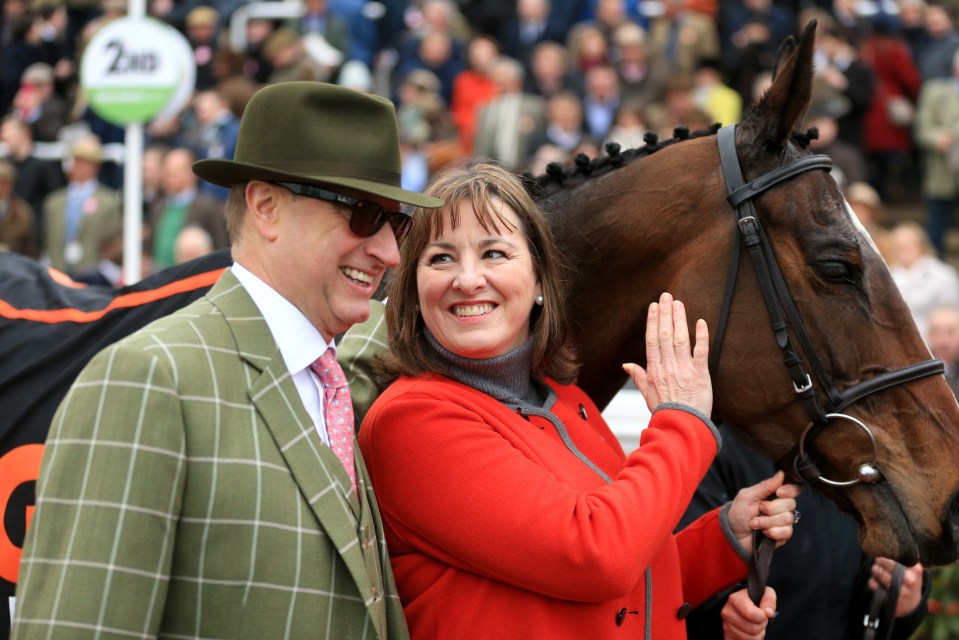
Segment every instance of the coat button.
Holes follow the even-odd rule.
[[[677,617],[681,620],[686,618],[692,610],[693,608],[690,603],[684,602],[678,610],[677,613]]]
[[[379,594],[379,591],[376,586],[372,586],[371,589],[371,593],[374,599],[378,598]]]

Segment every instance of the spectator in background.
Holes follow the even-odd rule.
[[[705,58],[719,58],[720,52],[719,34],[715,17],[696,8],[692,3],[685,0],[662,0],[663,13],[650,21],[649,32],[649,46],[654,55],[661,56],[671,73],[690,74],[696,69],[699,61]]]
[[[102,159],[102,147],[98,138],[92,134],[73,143],[70,148],[67,169],[68,182],[67,186],[55,191],[46,198],[43,205],[43,226],[45,240],[41,250],[50,266],[71,275],[94,270],[100,258],[101,235],[104,228],[122,220],[122,202],[118,192],[99,183],[98,176]]]
[[[393,71],[393,90],[413,69],[424,68],[432,72],[439,78],[443,88],[441,94],[445,104],[450,105],[452,101],[452,87],[455,76],[467,67],[466,58],[466,41],[468,37],[468,28],[464,26],[462,16],[454,3],[449,0],[427,0],[420,12],[411,12],[421,20],[411,29],[398,47],[397,61]]]
[[[186,17],[186,36],[193,53],[196,66],[196,90],[202,91],[212,88],[216,80],[214,74],[214,60],[217,50],[217,29],[219,17],[217,10],[210,6],[200,5],[191,10]]]
[[[651,58],[648,49],[646,34],[642,27],[632,22],[628,22],[619,26],[612,34],[611,64],[616,70],[622,92],[625,96],[635,97],[647,103],[660,101],[664,98],[669,79],[668,69]]]
[[[345,56],[350,52],[350,26],[340,16],[331,11],[327,0],[304,0],[304,15],[296,21],[296,29],[300,35],[315,34],[323,37],[326,42]]]
[[[718,59],[704,59],[700,59],[694,75],[693,101],[696,106],[707,114],[715,122],[727,125],[739,122],[742,114],[742,99],[739,93],[725,84]]]
[[[202,91],[196,95],[193,102],[193,110],[195,121],[192,131],[186,132],[185,139],[196,152],[198,159],[222,159],[231,160],[235,150],[239,127],[239,119],[233,112],[224,96],[215,88]],[[228,194],[228,189],[207,183],[201,183],[200,190],[225,204]]]
[[[859,46],[872,29],[872,23],[857,7],[858,0],[832,0],[829,8],[831,14],[849,42],[855,46]]]
[[[72,276],[75,281],[91,285],[104,286],[115,288],[123,285],[123,228],[122,221],[118,219],[109,219],[99,231],[98,237],[99,253],[99,259],[93,269],[76,273]]]
[[[959,309],[952,306],[942,306],[932,311],[929,318],[928,330],[925,336],[931,352],[934,357],[942,360],[945,366],[945,377],[954,393],[959,397]]]
[[[495,158],[510,170],[518,170],[527,165],[530,156],[534,150],[533,144],[535,140],[542,139],[545,126],[545,102],[542,97],[523,92],[524,70],[520,62],[502,55],[493,66],[493,77],[499,87],[499,96],[483,106],[479,113],[473,152],[473,156]]]
[[[959,47],[959,35],[945,6],[937,2],[925,4],[924,21],[925,28],[916,40],[914,46],[915,61],[923,81],[927,80],[953,77],[953,58]]]
[[[6,159],[0,159],[0,251],[15,252],[34,258],[38,258],[36,249],[37,245],[34,227],[34,213],[28,204],[13,192],[16,175],[16,169],[11,161]]]
[[[550,0],[516,0],[515,15],[504,22],[497,35],[503,54],[518,60],[527,71],[531,68],[532,54],[536,46],[542,42],[559,40],[565,37],[565,33],[553,33],[549,32],[551,5]]]
[[[806,126],[818,129],[818,137],[810,142],[810,149],[817,153],[828,155],[834,162],[830,173],[841,189],[855,182],[865,182],[869,179],[864,156],[860,148],[839,138],[839,123],[833,113],[823,106],[811,108],[806,117]]]
[[[161,269],[175,265],[174,248],[177,235],[185,226],[196,225],[205,229],[212,236],[216,250],[229,246],[226,225],[223,213],[223,204],[198,189],[198,179],[191,168],[197,156],[188,148],[181,147],[169,150],[164,157],[162,171],[163,197],[155,202],[150,214],[150,244],[154,269]]]
[[[452,102],[450,106],[451,116],[458,131],[462,151],[466,156],[472,151],[478,113],[480,108],[498,95],[499,88],[492,76],[492,69],[500,54],[499,45],[494,38],[480,34],[471,39],[467,48],[467,68],[457,74],[453,82]]]
[[[915,139],[921,153],[923,174],[922,179],[922,191],[925,201],[927,217],[926,229],[931,242],[939,256],[945,255],[945,236],[948,229],[954,226],[954,209],[959,198],[959,85],[959,48],[953,58],[953,75],[948,78],[937,78],[924,81],[921,87],[916,114]]]
[[[570,90],[582,95],[582,76],[571,71],[569,53],[566,47],[562,44],[550,41],[544,41],[537,45],[533,51],[530,69],[526,76],[525,85],[526,92],[548,98],[563,90]]]
[[[918,64],[921,51],[928,37],[925,21],[925,14],[926,4],[925,0],[898,0],[899,10],[898,19],[903,37],[909,47],[913,60]]]
[[[630,14],[624,0],[597,0],[593,14],[594,18],[594,22],[602,31],[607,41],[612,43],[614,34],[618,30],[625,25],[632,24],[638,26],[638,18]]]
[[[863,149],[865,116],[872,104],[875,93],[875,78],[871,69],[859,59],[855,48],[848,40],[843,30],[828,15],[812,12],[804,15],[821,18],[816,36],[816,73],[813,89],[813,107],[827,111],[836,119],[838,126],[837,138],[858,148]]]
[[[399,82],[415,69],[425,69],[433,73],[441,82],[441,96],[445,104],[451,104],[454,78],[466,68],[464,48],[456,42],[448,31],[430,30],[417,40],[415,49],[407,49],[406,55],[401,54],[393,73],[394,81]]]
[[[576,24],[570,29],[567,40],[567,47],[569,52],[571,68],[581,79],[589,69],[595,66],[608,64],[610,58],[609,43],[603,32],[597,25],[587,22],[581,22]]]
[[[43,222],[42,218],[43,204],[47,196],[64,186],[66,180],[59,162],[37,158],[33,156],[34,143],[29,125],[11,116],[6,116],[0,124],[0,140],[6,147],[8,157],[16,169],[16,179],[14,185],[14,193],[26,202],[35,215],[36,246],[38,250],[44,243]]]
[[[163,191],[162,177],[163,173],[163,160],[168,150],[167,146],[160,144],[150,144],[144,151],[141,165],[142,181],[143,219],[149,221],[149,212],[162,197]]]
[[[456,130],[448,110],[440,95],[440,84],[435,75],[424,69],[414,69],[399,86],[399,102],[396,115],[400,131],[403,183],[405,189],[416,190],[423,187],[436,167],[444,164],[454,157],[459,157],[461,152]]]
[[[310,0],[306,2],[307,11],[302,22],[301,33],[305,35],[312,33],[320,35],[334,48],[341,52],[344,60],[358,60],[368,65],[374,64],[376,51],[379,45],[379,34],[373,20],[367,15],[366,4],[363,0]],[[345,28],[345,36],[338,30],[335,34],[331,27],[332,21],[340,22]],[[307,19],[312,15],[322,16],[317,20]]]
[[[175,264],[180,264],[211,253],[215,250],[212,238],[209,233],[201,227],[192,224],[184,227],[177,236],[174,249],[174,260]]]
[[[709,114],[696,106],[693,94],[693,81],[691,77],[680,75],[670,79],[665,98],[662,103],[650,106],[651,118],[657,129],[661,138],[670,138],[674,136],[676,127],[685,126],[691,131],[709,128],[713,123]]]
[[[306,0],[305,5],[306,12],[302,18],[286,25],[298,34],[306,52],[320,68],[318,79],[324,81],[331,81],[336,78],[340,68],[351,50],[350,24],[338,13],[331,8],[327,0]]]
[[[20,87],[14,97],[13,113],[17,118],[30,126],[34,142],[55,142],[60,129],[67,123],[69,109],[65,100],[55,92],[55,79],[53,67],[44,62],[36,62],[26,68],[21,77]]]
[[[561,92],[551,97],[548,101],[546,107],[546,125],[543,133],[545,137],[534,142],[532,147],[537,148],[544,144],[551,144],[561,149],[568,154],[572,153],[583,140],[585,134],[582,103],[578,96],[571,92]]]
[[[244,58],[241,64],[241,71],[244,76],[261,85],[267,82],[272,71],[272,66],[263,52],[264,44],[277,27],[273,19],[265,18],[258,18],[252,17],[246,23],[245,29],[246,33],[246,47],[244,51]]]
[[[909,179],[914,175],[910,170],[914,149],[912,129],[921,80],[908,47],[898,31],[895,20],[883,14],[873,19],[873,29],[859,47],[860,59],[872,69],[876,79],[876,93],[865,116],[865,128],[868,133],[864,138],[864,149],[870,169],[871,182],[883,199],[888,200],[893,192],[890,187],[900,186],[900,198],[906,197],[901,191],[910,191]]]
[[[72,73],[73,65],[66,56],[66,47],[63,41],[64,19],[66,15],[63,7],[55,5],[41,6],[37,3],[32,3],[31,9],[22,14],[13,27],[12,41],[3,53],[2,81],[0,86],[3,96],[3,114],[8,113],[17,90],[21,83],[23,73],[32,64],[42,62],[59,71],[58,75],[64,78]]]
[[[306,52],[304,45],[300,37],[291,29],[283,27],[276,30],[268,37],[263,46],[263,55],[268,61],[272,69],[268,79],[268,84],[276,84],[293,81],[315,81],[322,76],[320,67]]]
[[[567,166],[569,159],[569,154],[553,144],[546,143],[537,148],[529,162],[527,168],[530,173],[535,176],[544,174],[547,170],[547,166],[554,163],[563,166]]]
[[[618,76],[615,69],[608,65],[598,65],[589,69],[585,75],[585,92],[582,100],[586,132],[595,140],[602,140],[607,136],[612,125],[614,116],[620,105],[622,99]]]
[[[924,229],[917,223],[910,221],[898,224],[891,232],[892,259],[890,263],[890,272],[912,314],[921,335],[928,335],[930,316],[935,309],[944,306],[959,306],[959,275],[954,267],[937,258]]]
[[[645,104],[640,98],[630,96],[624,99],[616,113],[613,124],[606,140],[607,143],[612,142],[619,144],[622,149],[641,148],[646,145],[644,138],[646,132],[656,129],[649,124],[646,113]]]
[[[797,19],[795,13],[783,3],[770,0],[733,0],[721,3],[720,14],[722,61],[731,86],[746,100],[750,99],[752,82],[757,74],[772,67],[778,47],[788,36],[795,34]]]

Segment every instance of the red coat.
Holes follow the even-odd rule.
[[[864,122],[864,150],[869,153],[896,151],[909,151],[913,146],[912,126],[898,126],[892,122],[888,114],[887,103],[890,97],[897,96],[905,97],[915,107],[921,83],[921,78],[907,46],[901,38],[877,34],[869,37],[860,48],[860,59],[873,69],[876,79],[876,87],[872,103],[866,114]]]
[[[366,416],[358,440],[378,498],[397,584],[413,639],[460,638],[643,638],[645,607],[644,568],[652,566],[653,638],[685,639],[685,622],[677,615],[685,601],[694,605],[744,577],[746,566],[722,535],[716,509],[677,535],[672,533],[717,451],[717,441],[710,429],[695,415],[679,409],[658,410],[642,436],[640,449],[627,457],[593,403],[579,388],[551,383],[560,398],[552,409],[580,451],[615,480],[609,485],[568,450],[549,421],[535,416],[525,419],[486,394],[440,376],[399,379],[380,396]],[[617,612],[627,609],[621,626],[617,626]],[[589,420],[580,417],[581,405]]]

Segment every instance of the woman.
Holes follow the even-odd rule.
[[[379,499],[396,579],[413,638],[684,638],[684,616],[693,605],[744,577],[753,529],[764,529],[773,540],[791,536],[797,487],[782,484],[782,474],[744,491],[729,505],[711,512],[677,537],[672,532],[718,448],[718,433],[708,419],[712,399],[707,364],[708,329],[701,319],[696,326],[696,349],[690,353],[684,308],[667,294],[650,307],[646,370],[626,364],[654,412],[640,449],[626,457],[592,401],[571,382],[577,369],[566,341],[562,278],[557,252],[543,218],[516,177],[495,165],[480,163],[440,175],[427,192],[446,201],[443,210],[418,212],[391,285],[387,315],[391,354],[381,363],[387,373],[400,376],[373,404],[360,431],[360,444]],[[758,609],[740,593],[729,608],[730,637],[752,637],[761,632],[776,606],[770,591]]]

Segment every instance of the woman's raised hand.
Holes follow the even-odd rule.
[[[712,389],[708,366],[708,352],[709,336],[705,320],[697,320],[695,332],[695,346],[691,347],[685,308],[682,302],[674,300],[669,293],[663,293],[658,303],[652,303],[649,307],[646,332],[646,369],[632,363],[623,365],[644,397],[650,410],[665,402],[677,402],[693,407],[708,417],[712,408]]]

